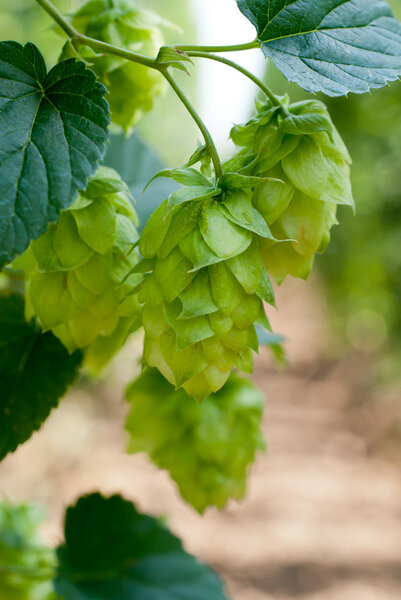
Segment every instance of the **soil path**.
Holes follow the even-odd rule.
[[[14,501],[37,501],[48,507],[49,515],[43,531],[47,540],[54,545],[60,541],[62,512],[80,494],[99,489],[105,493],[119,492],[135,501],[141,510],[157,515],[167,515],[171,529],[182,537],[187,548],[215,567],[224,577],[233,600],[401,600],[401,497],[400,452],[387,433],[399,416],[399,390],[381,391],[372,389],[365,361],[357,357],[321,361],[324,315],[312,289],[308,296],[298,283],[281,292],[282,314],[275,318],[277,329],[290,337],[289,348],[291,366],[286,373],[278,373],[264,351],[257,364],[256,379],[266,394],[267,403],[264,427],[269,444],[269,455],[259,457],[251,476],[247,498],[242,504],[232,503],[223,513],[211,509],[202,518],[181,501],[167,475],[153,467],[144,456],[128,456],[124,454],[125,437],[121,427],[125,412],[120,392],[126,378],[126,364],[122,360],[113,380],[95,386],[83,386],[69,395],[38,435],[0,465],[0,494]],[[293,309],[294,293],[299,300]]]

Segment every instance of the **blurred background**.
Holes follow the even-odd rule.
[[[324,99],[353,157],[353,184],[357,207],[356,217],[346,208],[340,211],[341,226],[335,228],[328,251],[317,259],[315,272],[308,282],[286,281],[276,293],[279,312],[269,315],[276,332],[285,336],[289,367],[278,370],[264,349],[257,360],[255,380],[266,396],[265,431],[269,446],[268,456],[259,456],[250,478],[248,495],[241,504],[231,503],[225,511],[209,510],[202,518],[180,500],[174,484],[143,456],[126,456],[123,423],[126,412],[123,389],[139,370],[140,336],[128,345],[98,381],[82,378],[39,433],[0,465],[0,496],[15,502],[37,502],[45,506],[49,514],[42,533],[53,546],[61,540],[63,509],[81,494],[98,489],[106,493],[121,492],[146,512],[165,516],[174,532],[183,538],[186,548],[214,566],[225,580],[233,600],[400,600],[401,592],[401,82],[365,96],[352,95],[347,99]],[[200,135],[178,101],[170,91],[143,120],[130,141],[116,134],[109,148],[107,163],[119,170],[134,191],[142,222],[171,189],[171,183],[155,182],[143,196],[141,189],[161,165],[182,165],[195,148]],[[228,135],[232,123],[245,121],[251,113],[256,91],[248,80],[211,61],[204,61],[191,70],[191,77],[178,73],[177,77],[210,127],[224,158],[230,155]],[[252,27],[240,14],[233,0],[142,0],[142,4],[178,24],[184,33],[166,28],[167,43],[231,44],[249,41],[255,36]],[[0,0],[0,38],[36,42],[52,66],[64,42],[34,0]],[[265,63],[259,51],[230,55],[267,81],[278,94],[289,92],[294,101],[308,96]],[[68,13],[80,3],[61,0],[55,4]],[[393,9],[401,17],[401,0],[392,0]]]

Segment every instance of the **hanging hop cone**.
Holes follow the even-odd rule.
[[[257,451],[266,449],[261,427],[264,401],[263,396],[251,382],[233,373],[221,390],[210,397],[200,406],[189,398],[184,390],[174,391],[174,387],[155,369],[148,369],[127,389],[126,396],[131,406],[126,425],[129,436],[128,451],[133,453],[145,451],[157,466],[168,471],[176,483],[183,498],[201,513],[209,506],[224,507],[230,498],[241,499],[245,494],[248,471],[255,458]]]
[[[270,282],[260,256],[259,241],[264,238],[272,238],[271,233],[264,220],[251,204],[252,192],[249,188],[256,179],[227,174],[222,178],[219,188],[214,188],[212,182],[194,169],[182,169],[168,174],[187,186],[174,193],[153,213],[142,234],[139,249],[144,259],[139,267],[145,274],[139,297],[143,305],[143,325],[145,330],[144,363],[159,370],[169,382],[178,388],[182,386],[188,394],[201,401],[224,385],[233,367],[252,373],[254,351],[258,351],[258,341],[254,325],[269,327],[262,300],[275,304]]]
[[[253,204],[263,216],[277,240],[290,240],[279,244],[273,240],[264,241],[261,248],[264,263],[269,273],[279,282],[289,275],[306,279],[312,267],[315,253],[323,253],[329,243],[331,227],[336,223],[336,209],[339,204],[354,206],[350,180],[350,156],[323,103],[313,100],[290,105],[285,97],[282,102],[288,116],[283,117],[279,108],[269,101],[258,104],[256,116],[244,126],[235,126],[231,132],[231,138],[242,150],[227,166],[248,174],[279,179],[282,183],[271,181],[255,187]]]
[[[96,39],[152,58],[156,56],[160,47],[164,42],[159,28],[164,22],[161,17],[151,11],[140,9],[134,0],[112,0],[112,7],[109,0],[88,0],[72,17],[72,24],[79,32]],[[165,89],[163,76],[158,71],[118,57],[96,54],[91,48],[79,46],[78,51],[80,57],[86,60],[109,90],[108,100],[110,105],[112,121],[128,132],[132,129],[144,114],[152,109],[154,98]],[[76,50],[67,42],[61,58],[77,56]]]
[[[139,260],[133,245],[138,241],[137,219],[129,189],[114,170],[101,166],[89,183],[87,189],[78,196],[71,208],[61,213],[58,223],[49,226],[48,230],[37,240],[32,242],[28,250],[15,264],[26,272],[26,310],[28,318],[37,317],[44,331],[51,330],[71,353],[78,348],[87,350],[87,360],[95,370],[102,367],[124,342],[128,334],[140,325],[140,309],[136,295],[131,293],[140,281],[140,275],[128,275]]]

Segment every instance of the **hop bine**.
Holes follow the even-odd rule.
[[[190,400],[184,390],[174,391],[174,387],[154,369],[148,369],[128,387],[126,396],[131,408],[125,425],[129,435],[128,451],[133,453],[145,451],[159,468],[168,470],[172,478],[177,484],[183,498],[199,512],[203,512],[207,506],[224,507],[230,498],[240,499],[245,495],[247,474],[257,452],[265,450],[265,443],[261,429],[264,401],[263,396],[251,382],[233,373],[219,392],[207,398],[201,406]]]
[[[100,369],[121,346],[130,332],[138,328],[140,324],[140,309],[136,295],[131,293],[140,280],[140,275],[129,274],[139,259],[134,247],[138,239],[137,219],[129,189],[114,170],[104,167],[100,167],[85,191],[80,194],[69,210],[63,211],[57,224],[53,225],[37,240],[32,242],[28,250],[14,265],[24,270],[26,281],[26,312],[28,318],[37,317],[44,331],[51,330],[71,353],[78,348],[86,350],[86,361],[96,370]]]
[[[339,204],[354,206],[350,180],[350,156],[323,103],[312,100],[289,105],[288,98],[283,98],[282,105],[286,108],[287,118],[281,115],[280,107],[274,105],[269,101],[257,104],[257,115],[245,125],[233,127],[231,137],[235,144],[242,148],[238,155],[226,165],[226,169],[235,169],[244,174],[273,178],[281,181],[269,181],[255,187],[252,203],[262,215],[277,240],[289,239],[283,244],[271,239],[262,241],[261,253],[268,272],[279,282],[289,275],[306,279],[312,268],[315,254],[323,252],[329,243],[331,226],[337,224],[336,211]]]

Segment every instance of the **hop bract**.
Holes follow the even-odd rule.
[[[78,31],[98,40],[154,58],[163,44],[163,36],[158,28],[164,21],[153,12],[139,8],[134,0],[101,0],[89,0],[73,15],[72,22]],[[87,59],[93,69],[109,91],[108,101],[110,105],[112,121],[128,132],[139,121],[143,114],[151,110],[154,98],[164,90],[164,78],[158,71],[139,64],[108,55],[98,55],[89,48],[79,49],[81,56]]]
[[[247,474],[257,451],[266,449],[261,427],[264,400],[262,395],[251,382],[233,374],[219,392],[211,396],[200,406],[190,400],[184,390],[177,391],[154,369],[148,369],[128,388],[126,396],[132,407],[125,426],[130,435],[128,449],[132,453],[145,451],[160,468],[168,470],[172,478],[177,484],[183,498],[201,513],[210,505],[223,508],[230,498],[240,499],[245,495]]]
[[[259,347],[254,324],[269,327],[262,300],[274,302],[270,282],[260,256],[259,242],[272,236],[261,215],[252,207],[250,190],[233,187],[242,183],[229,174],[224,177],[219,188],[213,188],[212,183],[195,170],[187,169],[190,185],[177,191],[157,209],[148,222],[141,237],[139,248],[144,259],[142,270],[146,272],[138,298],[144,304],[143,325],[145,330],[144,363],[159,370],[176,388],[183,386],[187,393],[200,401],[222,388],[234,367],[250,373],[253,367],[253,353]]]
[[[138,263],[138,256],[132,246],[138,241],[137,219],[129,189],[114,170],[100,167],[85,191],[80,194],[69,210],[63,211],[57,224],[53,225],[37,240],[33,242],[27,252],[16,263],[24,269],[26,276],[26,309],[28,318],[37,317],[44,331],[51,330],[58,337],[71,353],[78,348],[87,349],[87,360],[96,368],[100,368],[121,346],[130,332],[140,325],[139,306],[136,294],[130,295],[140,279],[140,275],[129,275],[132,269]]]
[[[330,239],[330,228],[337,223],[336,210],[338,204],[353,206],[350,178],[350,159],[347,149],[332,122],[325,106],[319,101],[307,101],[289,105],[285,98],[282,102],[288,116],[282,116],[282,110],[269,101],[259,105],[256,116],[244,126],[235,126],[231,133],[232,140],[243,149],[232,162],[240,172],[280,180],[263,183],[255,188],[253,203],[262,215],[277,240],[289,240],[283,243],[272,240],[264,241],[261,248],[264,263],[269,273],[280,283],[287,275],[306,278],[312,268],[315,254],[325,251]]]

